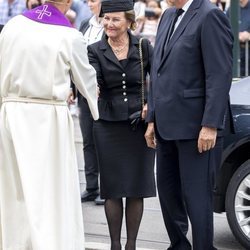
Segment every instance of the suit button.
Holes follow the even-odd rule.
[[[125,77],[127,75],[124,73],[123,72],[122,77]]]
[[[124,98],[124,102],[127,102],[129,100],[126,98]]]
[[[157,76],[160,77],[160,73],[158,73]]]
[[[121,88],[126,89],[126,85],[122,85],[124,86]]]
[[[125,84],[127,82],[123,80],[122,83],[123,84]]]
[[[126,92],[123,92],[123,95],[126,96]]]

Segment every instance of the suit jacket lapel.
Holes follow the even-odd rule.
[[[154,50],[154,57],[158,59],[157,61],[161,60],[162,55],[165,45],[166,38],[168,34],[169,29],[171,24],[171,20],[173,19],[173,14],[174,16],[175,11],[171,9],[172,10],[168,9],[167,12],[172,11],[171,15],[169,12],[168,18],[167,16],[165,21],[164,15],[162,18],[159,25],[160,29],[158,29],[157,33],[156,42]],[[167,13],[165,12],[165,13],[163,15]]]
[[[102,38],[100,45],[100,50],[103,50],[103,53],[104,57],[105,57],[110,61],[115,64],[122,69],[123,69],[120,63],[117,58],[114,54],[112,50],[107,41],[107,37],[106,36]]]
[[[130,45],[127,57],[128,59],[134,56],[138,55],[139,51],[139,41],[134,35],[133,37],[129,31],[128,33],[130,37]]]
[[[176,42],[180,37],[188,24],[191,20],[196,14],[200,5],[200,1],[198,0],[194,0],[193,2],[185,14],[183,18],[173,34],[172,37],[169,42],[164,53],[164,55],[162,58],[159,68],[161,67],[161,66],[167,58],[171,50]]]
[[[195,11],[187,11],[187,12],[183,18],[175,31],[172,36],[172,37],[169,42],[164,55],[165,59],[167,57],[173,46],[179,38],[188,24],[192,18],[196,13]]]
[[[123,67],[113,52],[107,41],[107,37],[105,36],[104,36],[101,41],[100,45],[100,49],[105,51],[103,53],[103,54],[107,59],[115,64],[123,70],[124,70]],[[128,32],[130,41],[128,54],[127,58],[138,54],[138,49],[136,45],[138,45],[138,39],[131,35],[130,32]]]

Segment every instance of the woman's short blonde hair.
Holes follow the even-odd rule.
[[[129,21],[131,22],[130,29],[134,31],[136,28],[135,14],[134,10],[128,10],[130,11],[125,11],[125,18]]]

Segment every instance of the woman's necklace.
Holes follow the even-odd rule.
[[[117,47],[113,46],[111,40],[109,40],[109,43],[113,52],[118,55],[122,53],[125,49],[127,46],[129,42],[129,38],[127,42],[124,46],[121,47]]]

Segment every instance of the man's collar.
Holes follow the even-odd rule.
[[[188,0],[184,5],[182,8],[185,12],[187,11],[191,4],[192,4],[193,0]]]

